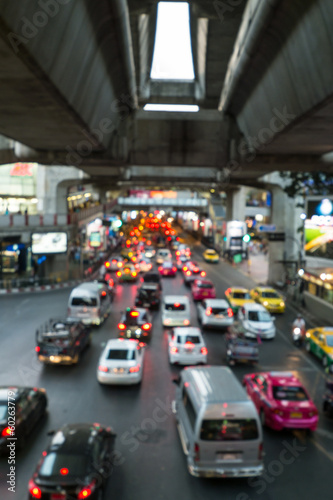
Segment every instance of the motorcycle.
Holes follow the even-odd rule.
[[[303,334],[301,328],[297,327],[292,327],[292,340],[295,346],[296,345],[297,347],[301,347],[303,343]]]

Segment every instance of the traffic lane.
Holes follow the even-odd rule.
[[[160,312],[155,313],[154,330],[152,341],[146,352],[147,356],[141,389],[134,387],[100,387],[96,380],[96,368],[103,341],[117,334],[116,326],[119,321],[120,313],[126,306],[134,303],[136,285],[123,284],[118,287],[112,314],[101,328],[94,331],[92,348],[86,352],[85,365],[81,364],[76,367],[44,367],[41,377],[49,393],[50,401],[50,413],[47,429],[57,428],[67,421],[99,421],[107,425],[113,425],[118,434],[117,449],[122,452],[111,478],[107,498],[114,492],[119,492],[123,498],[132,498],[141,490],[145,495],[146,485],[142,486],[149,470],[149,478],[153,478],[150,484],[152,491],[158,493],[158,498],[170,498],[170,493],[177,497],[178,490],[197,498],[202,497],[208,487],[206,481],[202,482],[202,492],[198,493],[197,481],[202,481],[190,477],[186,469],[186,464],[180,445],[173,417],[169,414],[170,410],[169,402],[175,392],[171,379],[178,370],[170,369],[166,349],[166,336],[161,324]],[[39,434],[26,458],[28,460],[19,471],[21,489],[18,498],[23,498],[28,480],[47,442],[47,437]],[[163,280],[164,293],[188,293],[180,279]],[[272,444],[265,440],[268,455],[273,458],[278,451],[275,435]],[[221,487],[221,482],[213,483],[209,488],[214,498]],[[244,481],[236,481],[238,494],[242,493]],[[161,476],[165,478],[166,490],[161,490]],[[229,492],[230,496],[236,491],[233,483]],[[163,458],[161,469],[156,466],[161,462],[161,454]],[[249,491],[253,493],[253,486]]]

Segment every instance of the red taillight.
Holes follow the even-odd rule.
[[[175,354],[178,353],[178,348],[176,347],[171,347],[170,352],[171,354]]]
[[[228,288],[225,293],[227,295],[229,295],[231,292],[231,288]]]
[[[106,291],[102,291],[101,295],[104,297],[107,295]]]
[[[63,475],[68,475],[69,471],[68,468],[61,468],[60,470],[60,474]]]
[[[119,331],[120,330],[124,330],[126,327],[126,325],[122,323],[119,323],[118,326]]]
[[[151,324],[149,323],[144,323],[146,324],[142,325],[142,329],[147,331],[148,330],[151,328]]]
[[[36,346],[35,349],[36,352],[39,353],[41,349],[40,346]]]
[[[185,343],[185,347],[188,348],[193,348],[194,346],[194,344],[192,342],[188,341]]]
[[[259,444],[258,453],[258,459],[261,460],[262,460],[263,456],[263,443],[261,443]]]
[[[206,310],[205,314],[208,316],[210,316],[212,313],[212,308],[210,307],[209,306]]]
[[[176,256],[180,256],[180,251],[176,251]]]
[[[191,271],[187,270],[189,271],[186,271],[186,275],[189,276],[191,275]]]
[[[188,269],[188,267],[186,266],[185,267],[184,265],[183,270],[185,273]]]
[[[232,308],[228,308],[227,311],[228,317],[233,317],[233,312]]]
[[[112,287],[114,286],[114,282],[113,279],[110,279],[109,282],[109,286]]]
[[[180,307],[180,303],[174,303],[174,307],[176,308]]]
[[[98,368],[99,371],[106,373],[108,372],[108,368],[106,366],[100,365]]]
[[[131,317],[138,317],[139,316],[139,312],[137,311],[131,311],[130,314]]]
[[[14,433],[13,432],[10,427],[5,427],[2,431],[1,436],[4,437],[10,436]]]
[[[201,353],[204,355],[207,355],[208,353],[208,351],[206,347],[202,347],[201,349]]]
[[[161,266],[159,266],[158,269],[159,272],[162,272],[163,271],[163,267]]]
[[[122,275],[121,271],[117,271],[116,275],[119,277]]]
[[[93,480],[90,484],[84,487],[78,494],[78,500],[83,500],[90,497],[93,492],[94,492],[96,483],[96,480]]]
[[[137,271],[136,273],[135,271],[131,273],[132,277],[136,277],[137,275]]]
[[[196,442],[194,445],[194,461],[198,462],[200,459],[200,449],[198,444]]]
[[[130,373],[134,373],[139,372],[140,368],[140,365],[135,366],[131,367],[130,367],[129,371]]]
[[[106,268],[109,268],[110,266],[110,262],[106,261],[108,262],[104,262],[106,263],[104,264]],[[112,261],[115,262],[117,261]]]
[[[176,269],[178,268],[174,267],[172,268],[173,272],[176,272],[178,270]]]
[[[30,480],[28,486],[29,492],[32,497],[32,498],[41,499],[42,497],[42,493],[39,487],[35,484],[33,480]]]
[[[184,325],[187,326],[191,323],[190,322],[188,319],[185,319],[183,322]]]
[[[206,272],[205,271],[201,271],[200,275],[203,277],[207,276],[206,275]]]

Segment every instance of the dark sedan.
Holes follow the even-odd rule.
[[[82,499],[97,500],[102,500],[104,486],[112,471],[112,458],[115,438],[115,434],[111,428],[106,428],[96,423],[83,423],[77,424],[64,425],[61,429],[54,433],[51,443],[43,453],[35,472],[28,485],[29,493],[29,499],[54,500]]]

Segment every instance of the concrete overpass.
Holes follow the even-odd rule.
[[[150,78],[156,23],[157,0],[99,0],[98,5],[92,0],[17,0],[13,2],[0,1],[0,53],[2,69],[0,83],[0,133],[5,137],[0,142],[0,163],[22,160],[57,165],[76,165],[98,182],[111,187],[121,184],[152,183],[162,186],[174,181],[192,184],[210,185],[216,183],[223,188],[226,183],[255,183],[261,175],[277,170],[317,170],[332,172],[332,149],[331,124],[333,91],[332,36],[333,7],[330,0],[248,0],[216,1],[196,0],[190,1],[191,31],[195,76],[194,82],[157,81]],[[156,113],[143,111],[142,106],[149,102],[193,103],[200,106],[199,113]]]

